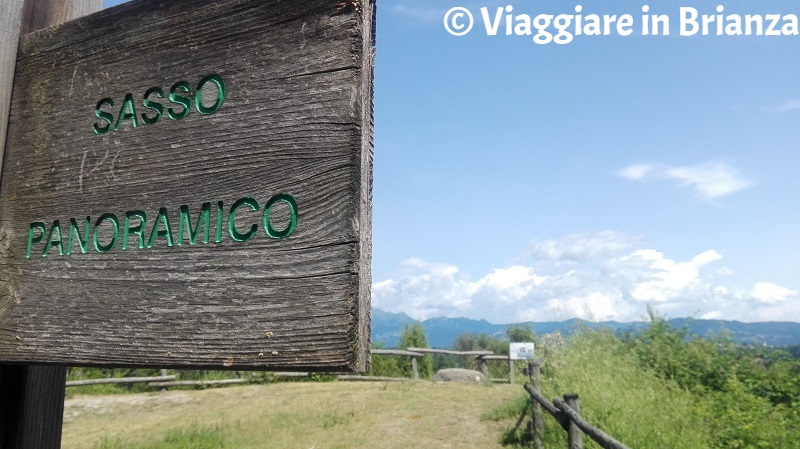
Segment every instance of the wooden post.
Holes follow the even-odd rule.
[[[531,414],[532,418],[530,424],[530,429],[535,448],[538,449],[542,449],[541,437],[543,434],[544,428],[542,408],[538,401],[531,399]],[[528,364],[528,371],[531,384],[537,392],[541,393],[541,369],[542,359],[536,359]]]
[[[60,447],[66,374],[66,368],[59,367],[11,366],[2,366],[0,385],[0,428],[0,449],[56,449]]]
[[[167,376],[167,370],[163,368],[161,369],[160,370],[160,376],[163,377]],[[159,391],[165,391],[168,389],[165,387],[161,387],[161,390]]]
[[[0,449],[58,449],[61,445],[61,433],[66,376],[66,368],[56,367],[0,365]],[[67,21],[102,9],[102,0],[0,0],[0,89],[0,171],[4,153],[14,72],[19,36]]]
[[[583,449],[583,433],[576,423],[569,419],[568,428],[568,449]],[[580,413],[580,409],[579,394],[564,394],[564,402],[579,415]]]
[[[413,356],[411,358],[411,362],[413,379],[417,380],[420,378],[419,377],[417,358]]]
[[[491,380],[489,374],[488,361],[482,357],[480,359],[480,369],[481,371],[484,375],[486,379],[486,383],[487,385],[491,384]]]
[[[511,385],[515,384],[515,361],[509,358],[509,382]]]

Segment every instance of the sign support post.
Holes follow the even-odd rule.
[[[11,365],[0,365],[0,449],[55,449],[60,447],[66,376],[66,367]],[[46,28],[102,9],[102,0],[0,0],[0,58],[0,167],[4,154],[18,39],[20,35]]]

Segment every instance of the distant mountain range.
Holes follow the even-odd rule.
[[[703,336],[709,336],[727,331],[736,342],[751,344],[764,344],[775,346],[800,345],[800,323],[782,322],[743,323],[738,321],[708,320],[678,318],[669,320],[670,324],[678,329],[687,327],[691,333]],[[475,320],[464,318],[450,318],[439,317],[427,319],[421,322],[426,331],[430,346],[437,348],[450,348],[458,335],[463,333],[486,334],[499,338],[504,338],[506,329],[510,324],[493,324],[483,320]],[[372,342],[383,342],[385,347],[394,347],[398,344],[400,335],[405,325],[416,321],[404,313],[385,312],[379,309],[372,309]],[[558,331],[563,334],[569,334],[580,328],[609,328],[616,331],[637,330],[647,325],[641,322],[623,323],[613,321],[601,322],[590,322],[578,319],[571,319],[563,322],[531,322],[517,323],[531,328],[536,334],[546,334]]]

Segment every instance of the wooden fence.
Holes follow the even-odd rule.
[[[530,379],[530,383],[526,383],[524,387],[531,397],[531,412],[532,416],[530,429],[534,445],[537,449],[542,449],[541,437],[544,427],[542,409],[550,414],[568,434],[568,449],[583,449],[583,434],[587,435],[599,445],[606,449],[629,449],[628,447],[587,422],[580,415],[580,403],[578,394],[564,394],[563,399],[555,398],[551,401],[541,394],[541,359],[537,359],[528,365],[527,369]],[[524,413],[518,424],[524,418]]]
[[[512,384],[515,383],[515,366],[514,361],[507,355],[498,355],[491,351],[459,351],[428,348],[417,348],[411,347],[407,350],[419,353],[423,353],[442,354],[469,357],[473,357],[479,362],[480,370],[485,376],[487,384],[493,382],[507,382],[503,379],[490,379],[488,363],[491,361],[498,361],[507,362],[509,367],[509,377],[507,381]],[[377,354],[376,350],[373,350],[373,354]],[[412,358],[412,364],[416,361]]]
[[[406,350],[396,349],[372,349],[371,354],[405,357],[411,357],[412,378],[400,378],[380,376],[365,376],[331,373],[338,376],[338,380],[345,381],[362,381],[399,382],[415,380],[419,380],[418,360],[428,354],[442,354],[466,357],[474,357],[479,363],[481,371],[486,378],[486,383],[497,382],[515,383],[515,363],[506,355],[497,355],[490,351],[458,351],[428,348],[412,348]],[[147,383],[149,387],[164,388],[183,386],[212,386],[247,383],[251,381],[245,378],[210,380],[181,380],[175,375],[167,375],[166,370],[162,369],[159,376],[145,377],[128,377],[75,380],[66,382],[66,387],[72,387],[102,384],[120,384]],[[488,365],[492,361],[509,362],[509,379],[490,379]],[[279,378],[308,378],[313,373],[303,372],[275,372],[270,375]]]

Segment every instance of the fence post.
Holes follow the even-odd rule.
[[[419,375],[417,358],[413,356],[411,356],[411,362],[413,379],[417,380],[419,379]]]
[[[60,446],[66,376],[66,368],[54,367],[14,365],[0,365],[0,449],[56,449]],[[0,0],[0,79],[0,162],[4,151],[12,86],[19,36],[67,21],[102,9],[102,0]]]
[[[489,376],[489,373],[488,362],[485,358],[481,357],[480,358],[480,369],[483,374],[484,374],[486,381],[487,385],[491,384],[491,380]]]
[[[536,449],[542,449],[541,435],[543,434],[544,428],[542,408],[538,401],[531,399],[531,414],[532,418],[530,424],[530,431],[533,438],[534,445]],[[529,363],[528,368],[530,383],[537,392],[541,393],[541,369],[542,359],[538,358]]]
[[[577,425],[572,420],[568,420],[568,445],[569,449],[583,449],[583,433]],[[580,413],[580,409],[579,394],[564,394],[564,402],[579,415]]]
[[[514,360],[511,359],[509,354],[509,361],[508,359],[509,369],[509,383],[512,385],[516,384],[515,383],[515,364]]]

